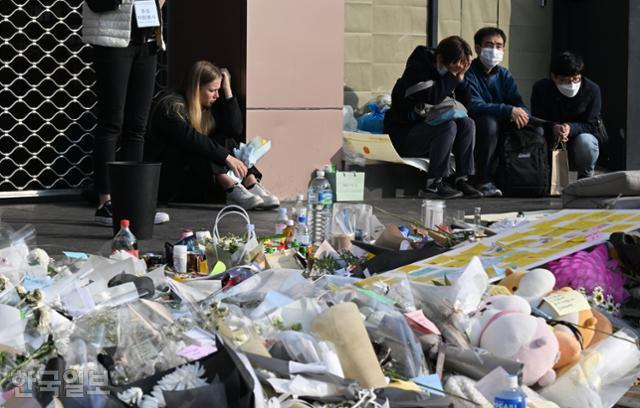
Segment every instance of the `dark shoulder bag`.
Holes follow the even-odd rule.
[[[93,12],[98,13],[117,10],[122,6],[122,0],[85,0],[87,5]]]

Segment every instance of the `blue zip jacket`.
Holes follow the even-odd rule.
[[[510,120],[512,108],[517,107],[523,108],[529,113],[518,90],[514,79],[509,70],[500,66],[496,66],[488,74],[478,58],[473,60],[470,68],[465,74],[463,86],[468,95],[469,101],[467,108],[471,117],[491,116],[501,120]]]

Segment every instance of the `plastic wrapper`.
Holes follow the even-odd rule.
[[[186,362],[185,358],[180,356],[178,352],[186,347],[183,337],[184,330],[189,327],[179,325],[174,322],[169,312],[162,306],[153,302],[146,303],[138,302],[117,308],[116,313],[116,339],[117,348],[113,356],[114,364],[110,371],[112,380],[124,383],[135,381],[155,374],[156,372],[166,370]]]
[[[355,117],[353,107],[349,105],[344,105],[342,110],[343,116],[343,131],[357,131],[357,120]]]
[[[248,169],[252,167],[271,149],[271,142],[257,136],[256,136],[247,144],[241,142],[239,147],[234,149],[234,157],[244,162]],[[240,181],[232,170],[228,170],[227,175],[235,181]]]
[[[217,293],[213,296],[213,300],[226,300],[238,304],[254,304],[255,306],[261,302],[269,291],[275,291],[294,299],[313,295],[314,291],[313,284],[302,276],[302,271],[298,270],[282,269],[273,269],[264,271],[246,280],[224,292]]]
[[[351,303],[342,303],[331,307],[313,320],[312,325],[312,333],[319,339],[332,342],[335,346],[346,378],[354,379],[364,387],[380,387],[385,385],[386,383],[360,314],[355,304]]]
[[[613,406],[625,393],[631,386],[640,374],[640,350],[637,344],[637,335],[623,329],[583,352],[579,361],[574,365],[559,375],[554,383],[540,391],[541,395],[563,407],[591,407],[596,408]]]
[[[382,360],[383,367],[387,368],[407,378],[411,378],[426,374],[429,374],[421,345],[403,314],[396,311],[387,312],[375,311],[367,317],[365,324],[371,340],[378,350],[379,361]]]
[[[475,256],[452,286],[438,286],[412,281],[412,286],[416,305],[422,308],[426,316],[436,323],[441,330],[446,340],[455,345],[465,348],[469,348],[466,332],[470,329],[471,321],[469,315],[476,311],[489,284],[489,279],[479,259]]]
[[[16,231],[5,224],[0,224],[0,275],[6,278],[14,285],[18,285],[23,279],[29,266],[28,256],[30,252],[29,246],[35,238],[35,231],[32,226],[28,225]]]
[[[475,380],[480,380],[498,367],[503,367],[510,375],[519,375],[524,367],[522,363],[497,356],[485,350],[477,348],[475,349],[465,349],[453,346],[447,346],[444,351],[445,357],[445,369],[450,372],[455,372]]]
[[[338,235],[350,236],[353,239],[362,240],[368,242],[373,239],[373,232],[371,222],[372,222],[373,210],[372,206],[367,204],[357,204],[335,203],[333,209],[332,234],[334,238]]]

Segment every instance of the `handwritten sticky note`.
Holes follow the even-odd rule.
[[[405,317],[407,318],[410,325],[416,330],[424,333],[425,334],[433,334],[440,335],[441,333],[436,325],[424,316],[423,310],[416,310],[416,311],[405,313]]]
[[[190,345],[181,350],[179,350],[176,354],[188,360],[192,361],[199,360],[199,359],[214,353],[218,350],[216,347],[211,345],[207,346]]]
[[[571,290],[569,291],[561,291],[550,294],[542,299],[555,311],[558,316],[562,316],[590,309],[589,303],[583,295],[576,291]]]
[[[364,198],[364,184],[365,172],[336,172],[336,196],[338,201],[362,201]]]

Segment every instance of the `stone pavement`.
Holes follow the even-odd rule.
[[[109,242],[112,237],[111,229],[93,224],[94,208],[87,201],[75,201],[38,203],[0,202],[0,221],[7,223],[15,229],[31,223],[37,231],[36,244],[53,256],[60,256],[63,250],[97,253],[103,248],[109,248]],[[183,228],[198,230],[212,229],[217,211],[223,206],[200,204],[176,204],[160,209],[170,214],[171,222],[155,227],[153,239],[139,241],[140,252],[157,252],[162,250],[164,241],[173,242],[178,239]],[[481,207],[483,214],[550,209],[558,209],[562,206],[560,200],[556,198],[526,199],[501,198],[475,200],[461,199],[447,201],[448,208],[473,210],[476,206]],[[374,213],[384,223],[403,223],[379,209],[419,220],[421,199],[414,198],[376,199],[367,203],[374,205]],[[277,211],[251,211],[250,216],[259,236],[271,234]],[[223,220],[221,232],[244,232],[242,221],[232,215]],[[289,208],[292,203],[284,203]]]

